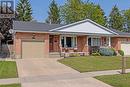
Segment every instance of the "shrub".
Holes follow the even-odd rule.
[[[114,52],[113,56],[117,56],[117,54],[114,48],[109,48]]]
[[[118,50],[118,53],[122,56],[124,56],[124,51],[122,50]]]
[[[94,56],[101,56],[99,52],[95,52],[90,55]]]
[[[99,52],[102,56],[114,56],[115,51],[112,50],[114,49],[108,48],[101,48],[100,47]]]

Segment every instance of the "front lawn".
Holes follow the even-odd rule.
[[[18,77],[17,69],[16,64],[16,62],[12,61],[0,61],[0,79],[10,78],[14,78]]]
[[[130,72],[129,74],[119,75],[115,75],[101,76],[95,77],[95,78],[104,82],[115,87],[130,87]]]
[[[0,87],[21,87],[21,85],[19,84],[12,84],[8,85],[0,85]]]
[[[84,72],[97,71],[106,70],[110,70],[121,69],[121,57],[114,56],[114,57],[101,56],[95,57],[97,56],[88,56],[86,57],[69,58],[65,58],[57,61],[59,61],[59,62],[64,64],[80,72]],[[130,68],[130,58],[128,58],[127,61],[127,68]]]

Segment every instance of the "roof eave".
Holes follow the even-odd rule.
[[[98,36],[116,36],[113,34],[104,34],[90,33],[83,33],[69,32],[54,32],[40,31],[27,31],[15,30],[15,33],[19,32],[23,33],[27,32],[25,33],[42,33],[55,34],[66,34],[79,35],[88,35],[93,36],[91,35]]]

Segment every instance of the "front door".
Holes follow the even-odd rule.
[[[53,37],[54,36],[50,35],[49,40],[49,51],[52,52],[53,52]]]

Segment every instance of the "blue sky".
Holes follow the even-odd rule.
[[[41,22],[44,22],[47,17],[48,13],[47,13],[49,9],[48,7],[51,2],[51,0],[30,0],[31,6],[32,4],[33,15],[34,19]],[[105,12],[106,16],[108,16],[113,6],[116,4],[119,8],[120,9],[122,10],[130,8],[130,0],[91,0],[89,1],[93,2],[97,4],[101,4],[100,5]],[[57,5],[63,5],[64,4],[66,0],[57,0],[55,1],[59,4]],[[19,0],[16,0],[16,4],[18,1]],[[84,0],[82,1],[86,1],[88,0]]]

